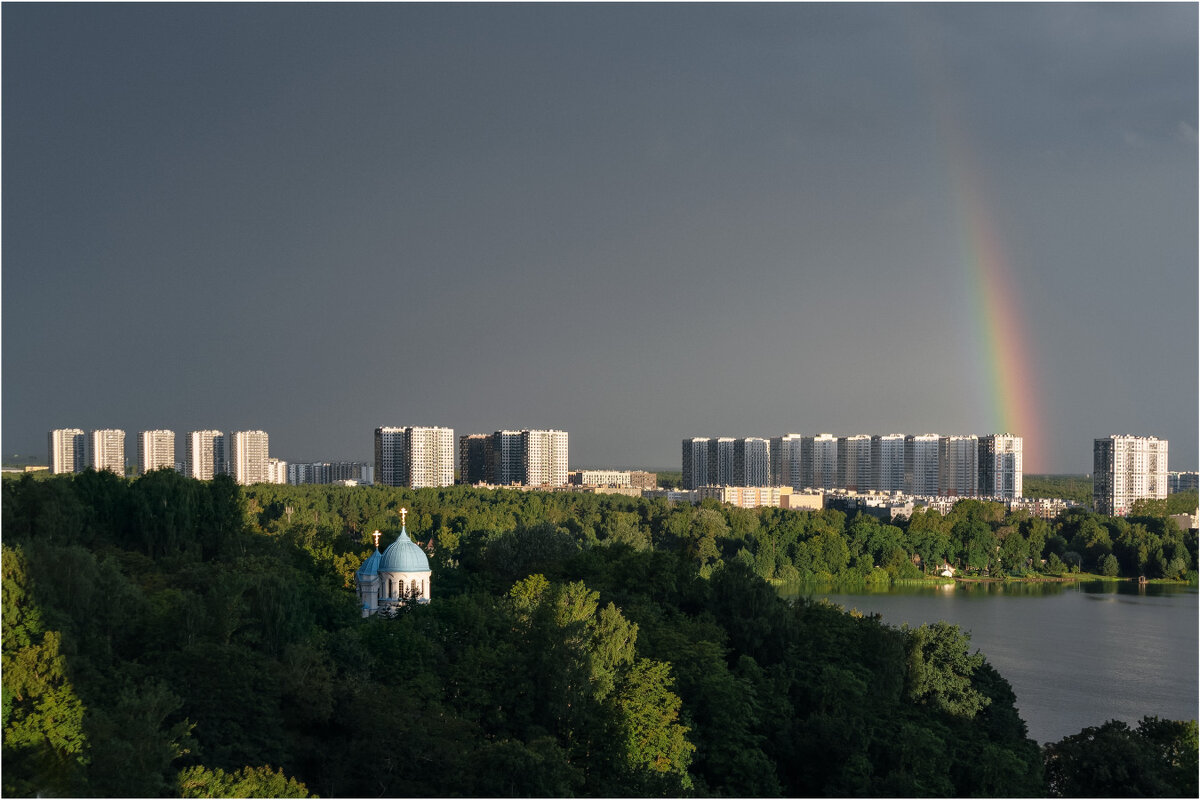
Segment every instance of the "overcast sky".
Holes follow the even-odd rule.
[[[1092,439],[1120,432],[1169,438],[1172,470],[1198,468],[1197,4],[337,5],[3,5],[3,452],[45,455],[48,429],[124,427],[131,459],[137,430],[161,427],[187,429],[267,430],[273,455],[292,461],[371,459],[374,426],[445,425],[459,434],[509,428],[568,429],[572,466],[679,468],[681,438],[819,433],[990,433],[1006,419],[996,384],[1030,401],[1026,472],[1090,473]],[[978,280],[988,268],[1020,325],[989,344],[983,318],[1001,298]],[[997,373],[995,353],[1017,349],[1022,373]],[[981,224],[1004,256],[978,263]]]

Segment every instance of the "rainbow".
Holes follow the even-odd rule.
[[[939,63],[931,37],[918,35],[916,46],[918,69],[927,78],[934,107],[935,136],[943,147],[948,167],[950,199],[953,206],[955,228],[959,233],[959,251],[969,298],[977,366],[976,380],[989,429],[980,433],[1010,433],[1023,437],[1023,466],[1027,473],[1044,468],[1045,428],[1041,415],[1039,368],[1029,341],[1024,305],[1003,246],[1002,236],[985,201],[987,195],[982,184],[983,169],[976,164],[958,119],[948,70]]]

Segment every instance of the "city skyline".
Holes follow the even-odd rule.
[[[4,8],[3,452],[44,457],[47,431],[68,424],[84,430],[270,430],[272,450],[296,460],[372,460],[371,430],[395,420],[472,431],[541,428],[571,431],[572,466],[670,468],[682,439],[710,432],[729,437],[936,431],[964,435],[1005,431],[1025,437],[1025,473],[1090,473],[1094,439],[1121,433],[1169,439],[1173,469],[1197,468],[1197,7],[1193,5],[959,4],[578,5],[15,5]]]

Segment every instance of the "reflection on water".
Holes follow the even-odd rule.
[[[971,635],[971,641],[1012,684],[1031,736],[1040,742],[1053,741],[1112,718],[1135,724],[1146,714],[1175,719],[1196,719],[1198,701],[1198,595],[1196,587],[1156,584],[1144,585],[1126,581],[1074,583],[996,583],[968,582],[848,590],[808,585],[785,586],[780,592],[784,597],[824,598],[847,609],[880,614],[885,623],[916,625],[944,620],[958,625]]]

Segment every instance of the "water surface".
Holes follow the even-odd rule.
[[[1011,684],[1031,737],[1043,744],[1115,718],[1135,725],[1146,714],[1173,719],[1197,719],[1200,657],[1198,615],[1200,596],[1195,587],[1156,585],[1139,587],[1130,582],[1090,582],[1082,583],[958,584],[951,586],[917,586],[855,591],[806,586],[784,588],[783,595],[825,598],[848,609],[880,614],[886,623],[896,626],[948,621],[971,633],[971,642]]]

